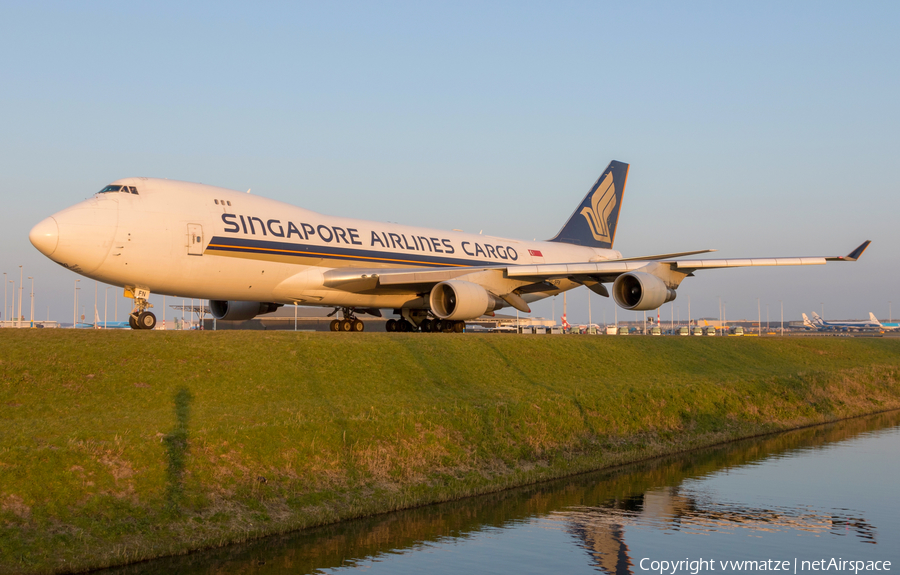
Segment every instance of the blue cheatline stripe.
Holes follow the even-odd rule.
[[[293,257],[337,258],[355,261],[401,265],[461,267],[504,264],[502,260],[496,261],[466,260],[458,258],[406,253],[400,253],[344,247],[307,245],[259,240],[214,236],[206,248],[206,252],[234,252],[252,254],[260,254]]]

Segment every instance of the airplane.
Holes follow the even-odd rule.
[[[101,321],[96,324],[99,329],[127,329],[132,328],[131,322],[119,321],[113,321],[105,322]]]
[[[816,312],[812,312],[812,324],[821,330],[838,330],[842,331],[857,330],[879,330],[884,329],[882,325],[870,311],[869,320],[857,321],[829,322],[824,321]]]
[[[133,327],[130,322],[110,321],[104,321],[100,319],[98,310],[95,307],[94,323],[79,322],[73,325],[73,328],[78,329],[128,329]]]
[[[803,325],[804,329],[809,330],[813,330],[818,329],[816,325],[813,324],[805,313],[802,313]]]
[[[331,322],[332,331],[364,331],[364,323],[356,315],[381,316],[381,309],[394,310],[401,318],[386,321],[387,331],[461,332],[465,322],[508,306],[529,314],[531,303],[584,285],[603,297],[611,296],[625,310],[652,310],[674,299],[681,281],[699,270],[753,266],[820,265],[833,261],[857,261],[870,242],[866,241],[846,256],[683,260],[677,258],[716,251],[711,249],[628,257],[613,248],[629,164],[611,161],[555,237],[545,241],[526,241],[323,215],[282,202],[209,185],[144,177],[117,179],[86,200],[43,219],[29,233],[30,242],[46,257],[81,275],[122,288],[135,302],[128,321],[133,329],[153,329],[157,323],[148,300],[151,293],[209,300],[210,313],[219,320],[246,320],[291,304],[331,307],[342,317]]]

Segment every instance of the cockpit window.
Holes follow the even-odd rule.
[[[129,193],[133,194],[138,195],[137,187],[132,186],[112,185],[108,185],[99,192],[98,193],[120,192],[125,193]]]

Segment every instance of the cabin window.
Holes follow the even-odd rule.
[[[214,201],[216,205],[219,205],[219,201],[220,200],[216,199]]]
[[[231,206],[231,202],[229,201],[227,201],[227,206]]]
[[[131,194],[139,195],[138,194],[138,192],[135,186],[129,186],[128,189],[129,189]]]
[[[108,185],[99,192],[100,193],[119,192],[122,187],[123,186],[117,185]]]

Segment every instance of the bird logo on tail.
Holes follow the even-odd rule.
[[[612,241],[609,229],[608,221],[617,203],[615,187],[611,170],[597,188],[592,196],[590,207],[584,207],[581,212],[587,222],[594,240],[608,242]]]

